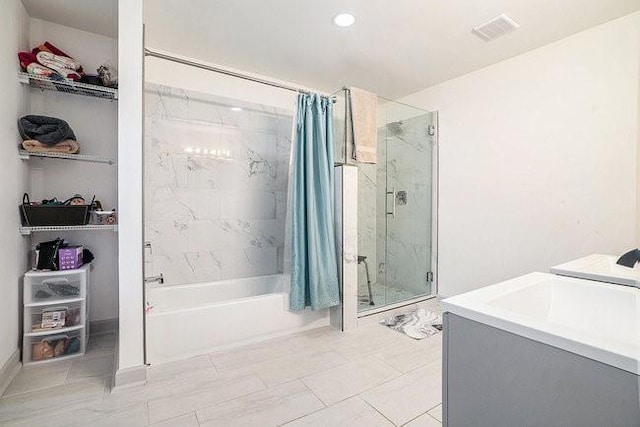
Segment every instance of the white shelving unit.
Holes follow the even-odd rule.
[[[33,196],[35,201],[56,196],[65,199],[75,194],[86,196],[96,195],[106,209],[117,208],[118,110],[119,90],[114,88],[17,72],[8,76],[20,93],[23,102],[16,111],[17,115],[29,114],[56,117],[66,121],[73,130],[81,147],[81,153],[75,154],[28,152],[16,143],[6,155],[26,168],[25,191]],[[32,249],[36,244],[57,237],[67,240],[73,245],[82,245],[97,254],[91,265],[91,280],[94,285],[93,301],[77,294],[35,301],[23,301],[24,314],[31,313],[35,323],[40,311],[57,305],[83,307],[84,317],[82,325],[65,326],[51,331],[30,328],[26,320],[20,333],[23,337],[22,356],[25,364],[32,363],[33,344],[57,335],[68,335],[75,347],[79,338],[83,342],[81,352],[70,355],[43,360],[35,363],[51,363],[83,354],[89,334],[89,320],[116,320],[118,316],[117,298],[118,284],[117,265],[117,225],[92,224],[73,226],[28,226],[26,221],[22,227],[18,222],[18,230]],[[65,23],[30,17],[22,29],[30,48],[49,39],[81,63],[86,73],[92,76],[103,65],[108,65],[114,72],[118,63],[117,10],[114,15],[104,15],[102,21],[112,26],[112,34],[95,33],[82,27],[80,18]],[[69,9],[48,1],[42,8],[44,15],[57,13]],[[50,272],[31,271],[26,274],[68,274],[68,271]],[[64,222],[49,220],[30,224],[65,224]],[[89,315],[91,303],[96,311],[97,318],[92,319]],[[70,223],[82,224],[82,220]]]
[[[89,263],[78,269],[46,272],[32,271],[25,273],[23,283],[23,365],[38,364],[78,357],[85,354],[89,335],[90,267]],[[52,311],[66,311],[65,326],[51,329],[41,329],[43,314]],[[61,353],[56,357],[53,348],[62,340],[60,345]],[[47,347],[46,358],[43,348]]]
[[[48,90],[67,93],[77,95],[87,96],[111,100],[118,100],[118,90],[113,88],[106,87],[71,81],[65,80],[53,80],[44,76],[39,76],[27,73],[21,72],[18,76],[20,82],[29,85],[34,88],[42,90]]]
[[[28,160],[33,157],[40,158],[50,158],[71,160],[88,162],[97,163],[101,163],[111,165],[115,165],[116,163],[114,159],[105,157],[95,156],[80,154],[71,154],[48,152],[29,152],[25,150],[18,150],[19,156],[22,160]]]
[[[69,231],[110,231],[117,232],[118,230],[117,224],[113,225],[101,225],[87,224],[89,225],[69,226],[36,226],[32,227],[24,226],[20,227],[20,233],[23,235],[31,235],[32,233],[41,232]]]
[[[62,81],[52,80],[46,77],[33,75],[26,73],[19,73],[19,80],[20,82],[42,90],[48,90],[59,91],[75,95],[81,95],[106,99],[117,100],[117,89],[110,88],[69,81]],[[47,152],[29,152],[20,148],[18,151],[19,158],[23,160],[29,160],[33,158],[49,158],[115,165],[115,159],[106,157],[96,156],[81,154],[71,154]],[[22,235],[27,236],[37,232],[66,231],[110,231],[117,232],[117,225],[99,225],[87,224],[89,225],[69,226],[21,226],[19,230]]]

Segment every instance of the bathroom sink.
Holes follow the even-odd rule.
[[[616,264],[618,257],[606,255],[602,255],[594,254],[560,265],[551,268],[551,273],[566,276],[586,279],[628,286],[632,286],[640,288],[640,269],[630,268]]]
[[[527,275],[446,299],[442,303],[445,311],[598,361],[640,375],[640,289],[545,273],[532,273]]]

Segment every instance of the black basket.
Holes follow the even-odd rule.
[[[89,224],[90,205],[77,206],[63,205],[39,205],[33,206],[29,204],[29,199],[26,193],[23,198],[23,204],[19,207],[21,216],[21,221],[23,226],[31,227],[42,226],[75,226]]]

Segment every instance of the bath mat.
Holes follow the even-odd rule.
[[[405,334],[413,339],[420,340],[438,333],[442,330],[442,316],[423,308],[420,308],[408,314],[399,315],[387,318],[379,323],[392,329]]]

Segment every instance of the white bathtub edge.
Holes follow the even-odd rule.
[[[232,349],[248,345],[255,344],[278,338],[299,334],[309,330],[318,329],[329,326],[329,318],[327,317],[316,320],[311,324],[303,327],[266,335],[255,338],[240,341],[200,351],[201,350],[186,353],[177,357],[162,358],[158,361],[152,364],[150,362],[149,366],[159,366],[167,363],[185,360],[198,356],[209,354]]]

